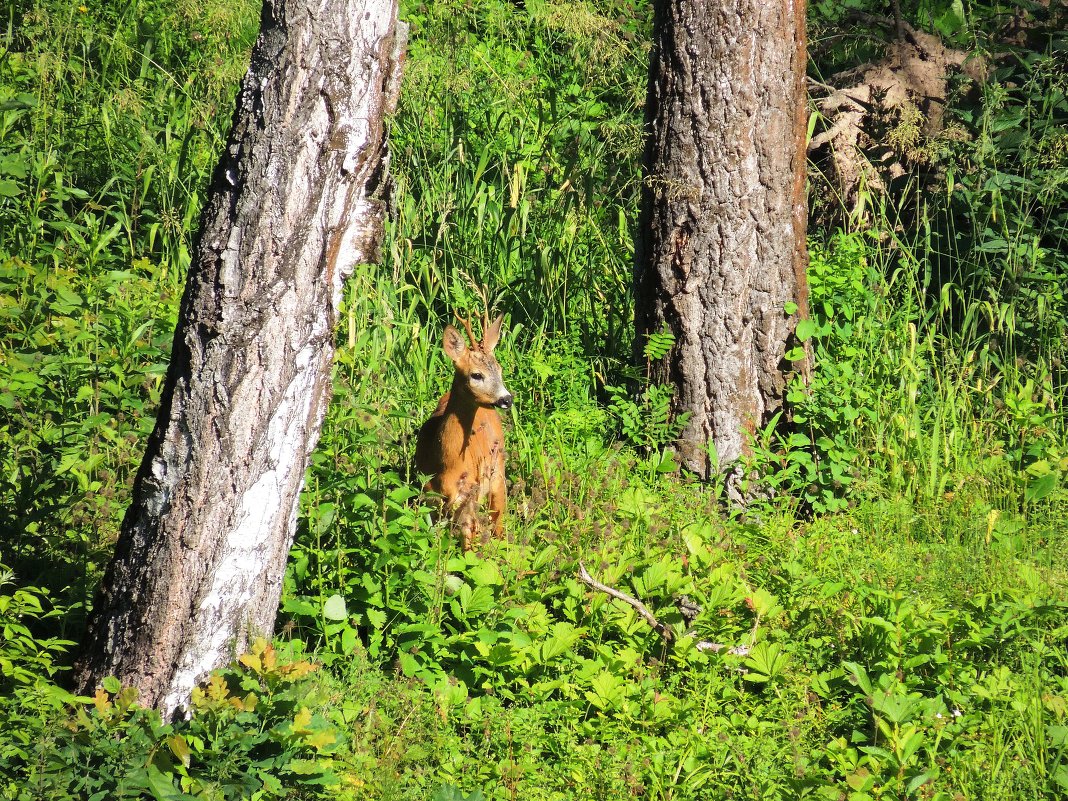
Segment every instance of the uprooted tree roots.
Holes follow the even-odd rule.
[[[888,182],[905,174],[910,166],[931,164],[938,142],[961,134],[945,127],[945,113],[950,75],[959,72],[979,82],[987,71],[983,60],[966,52],[947,47],[937,36],[918,31],[902,21],[896,26],[897,34],[881,61],[863,64],[831,77],[831,85],[815,83],[812,90],[828,93],[814,102],[825,121],[825,128],[814,136],[809,145],[809,156],[824,166],[824,174],[839,195],[843,208],[852,216],[865,216],[865,190],[869,193],[885,192]],[[891,25],[891,21],[875,20],[877,24]]]

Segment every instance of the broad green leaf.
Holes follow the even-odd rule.
[[[780,675],[789,663],[789,656],[783,652],[780,644],[774,643],[761,642],[754,646],[744,664],[750,672],[745,676],[746,680],[759,683],[770,681]]]
[[[481,560],[467,570],[467,576],[475,586],[481,586],[500,585],[504,582],[500,571],[495,562],[488,560]]]
[[[816,324],[810,319],[806,318],[798,321],[795,331],[795,335],[799,341],[804,342],[811,338],[816,332],[817,328]]]
[[[1058,476],[1056,472],[1050,472],[1032,479],[1028,484],[1025,490],[1025,497],[1030,502],[1040,500],[1046,497],[1056,489],[1058,482]]]
[[[922,786],[936,777],[932,772],[923,772],[912,778],[909,782],[906,789],[909,796],[913,794]]]
[[[541,662],[547,662],[571,649],[581,638],[582,631],[569,622],[557,622],[551,627],[549,636],[540,645],[540,658]]]
[[[144,769],[144,774],[149,790],[156,801],[177,801],[186,797],[175,788],[169,775],[165,774],[153,763],[149,763]],[[128,780],[134,777],[129,775]]]
[[[346,620],[348,616],[345,599],[340,594],[334,594],[324,602],[322,612],[323,616],[326,620],[337,621]]]
[[[479,586],[472,590],[466,584],[460,594],[460,601],[464,615],[468,617],[482,615],[490,611],[495,605],[495,600],[492,588],[488,586]]]
[[[387,618],[386,613],[382,610],[371,608],[367,608],[364,613],[369,624],[376,629],[382,629],[385,625]]]
[[[1068,747],[1068,725],[1047,725],[1046,730],[1049,745],[1053,748],[1064,748]]]
[[[167,744],[170,750],[183,766],[189,768],[191,756],[191,751],[185,739],[180,735],[174,735],[166,739]]]

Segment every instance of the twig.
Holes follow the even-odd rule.
[[[601,583],[592,578],[582,562],[580,560],[578,577],[584,583],[594,589],[626,603],[636,610],[646,621],[651,627],[659,633],[666,643],[671,643],[675,637],[670,627],[660,622],[649,610],[646,606],[632,596]]]
[[[808,85],[813,88],[821,89],[831,94],[833,94],[839,90],[838,88],[826,83],[822,82],[811,77],[807,77],[806,80]]]
[[[586,585],[613,598],[620,600],[632,607],[652,628],[660,634],[665,643],[669,645],[674,642],[674,631],[668,626],[660,622],[641,601],[621,591],[608,586],[596,580],[590,574],[581,560],[578,566],[578,578]],[[727,649],[727,653],[737,656],[747,656],[753,644],[760,624],[760,616],[758,612],[750,637],[749,645],[739,645]],[[704,640],[694,642],[695,649],[699,651],[712,651],[717,653],[727,647],[723,644]],[[693,636],[695,632],[689,631],[685,636]]]
[[[861,11],[855,10],[847,13],[845,17],[845,21],[850,22],[860,21],[870,26],[876,26],[885,30],[895,26],[893,20],[883,16],[876,15]]]

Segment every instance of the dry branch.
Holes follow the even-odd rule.
[[[666,644],[672,644],[675,640],[674,633],[669,626],[659,621],[641,601],[626,593],[599,582],[590,575],[583,562],[580,561],[578,567],[578,577],[584,584],[615,599],[620,600],[632,607],[652,628],[660,634]],[[749,645],[732,646],[726,652],[735,656],[746,656],[755,641],[760,622],[760,615],[758,612],[750,637]],[[704,640],[695,642],[694,647],[699,651],[712,651],[717,653],[727,647],[722,644]],[[700,612],[699,607],[694,607],[694,616]],[[694,632],[689,630],[686,636],[692,636]],[[683,603],[693,604],[684,598]]]
[[[636,610],[646,621],[651,627],[659,633],[666,643],[671,643],[674,639],[674,635],[670,627],[660,622],[645,605],[635,598],[621,591],[594,580],[580,560],[578,578],[592,588],[624,602]]]

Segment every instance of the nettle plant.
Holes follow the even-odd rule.
[[[866,245],[859,234],[838,234],[827,247],[811,243],[809,264],[810,318],[799,321],[795,334],[800,343],[811,342],[815,368],[807,386],[801,375],[795,375],[787,393],[794,429],[783,442],[776,442],[770,426],[754,450],[778,461],[782,469],[775,480],[818,512],[838,511],[846,507],[845,492],[856,477],[859,426],[877,414],[875,382],[890,374],[891,366],[879,355],[884,329],[878,310],[881,302],[874,288],[879,278],[866,259]],[[805,356],[802,344],[785,354],[788,361],[800,361]],[[784,311],[794,314],[798,309],[792,304]]]

